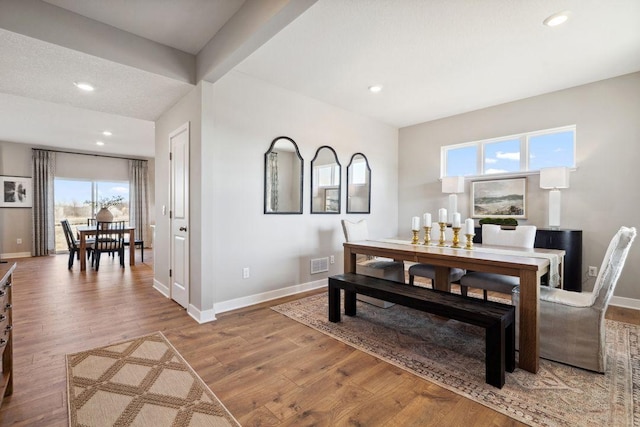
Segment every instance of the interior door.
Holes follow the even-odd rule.
[[[170,206],[171,240],[171,298],[183,307],[187,308],[189,301],[189,180],[189,123],[186,123],[170,134],[171,194]]]

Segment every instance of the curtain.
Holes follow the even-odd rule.
[[[145,237],[148,221],[148,162],[145,160],[129,160],[129,181],[130,185],[129,216],[129,221],[130,225],[135,227],[136,240],[146,241]],[[133,248],[133,241],[130,246]]]
[[[32,251],[34,256],[44,256],[55,253],[55,239],[54,194],[55,160],[55,153],[47,150],[32,149],[33,202],[32,215],[33,228],[32,231],[32,238],[33,246]]]
[[[279,183],[278,170],[278,154],[273,152],[268,154],[269,169],[268,167],[269,172],[267,176],[267,199],[269,200],[270,212],[278,212],[279,204],[279,197],[278,187]]]

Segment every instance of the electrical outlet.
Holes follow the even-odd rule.
[[[249,267],[245,267],[244,269],[243,267],[242,275],[243,279],[246,279],[250,277],[250,271]]]
[[[17,244],[22,244],[22,239],[20,238],[17,239]]]
[[[598,270],[596,266],[589,266],[588,269],[588,276],[592,277],[596,277],[598,273]]]
[[[330,258],[330,264],[334,264],[335,263],[335,259],[334,255],[331,255]]]

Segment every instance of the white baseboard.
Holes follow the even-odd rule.
[[[189,304],[187,311],[188,314],[200,324],[201,324],[217,320],[216,319],[215,314],[215,310],[211,309],[203,311],[201,311],[194,306]]]
[[[316,281],[258,294],[222,302],[214,304],[214,308],[209,310],[201,311],[190,303],[187,310],[188,315],[201,324],[217,320],[215,314],[245,307],[279,298],[320,288],[327,286],[327,278]],[[153,287],[165,297],[170,298],[170,291],[168,287],[155,279],[153,281]]]
[[[214,304],[214,313],[221,313],[249,306],[287,296],[312,290],[321,288],[327,286],[328,281],[326,278],[320,280],[292,286],[267,292],[230,300]]]
[[[640,300],[631,298],[621,297],[612,296],[610,301],[610,305],[633,309],[640,310]]]
[[[23,258],[27,258],[32,256],[30,252],[20,252],[18,253],[8,253],[0,254],[0,259],[4,259]]]
[[[155,289],[163,295],[169,299],[170,295],[169,288],[154,278],[153,283],[153,288]]]

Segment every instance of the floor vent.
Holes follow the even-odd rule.
[[[323,272],[328,272],[329,270],[329,261],[328,257],[323,258],[311,259],[311,274],[315,274]]]

